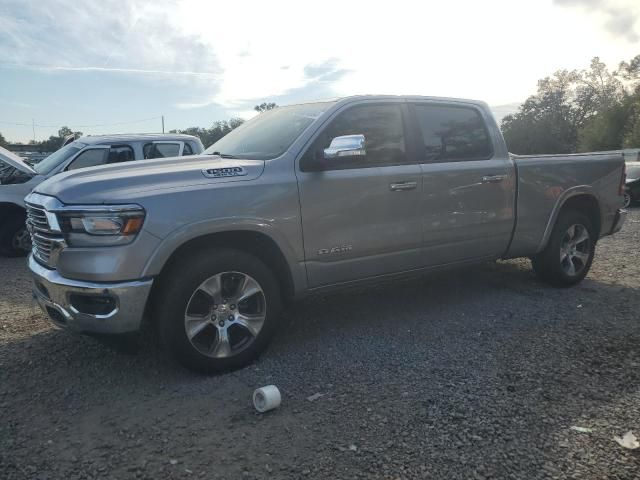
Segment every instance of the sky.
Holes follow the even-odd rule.
[[[406,94],[460,97],[486,100],[498,118],[514,111],[525,98],[535,92],[537,80],[559,69],[586,69],[592,57],[598,56],[613,68],[640,53],[640,0],[474,0],[366,2],[326,0],[312,3],[299,1],[126,0],[0,0],[0,131],[8,140],[26,142],[34,138],[46,139],[64,125],[88,134],[162,131],[160,116],[165,115],[165,128],[208,127],[215,121],[234,117],[251,118],[254,105],[270,100],[280,105],[357,94]]]

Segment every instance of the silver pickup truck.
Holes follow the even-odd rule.
[[[487,105],[477,101],[423,97],[363,96],[283,107],[256,116],[199,155],[186,159],[151,160],[128,166],[111,165],[61,174],[40,184],[26,199],[33,251],[29,259],[36,299],[55,324],[82,332],[123,333],[139,330],[143,317],[158,327],[168,349],[186,366],[203,372],[239,368],[258,356],[277,329],[281,307],[290,300],[317,291],[472,262],[530,256],[536,273],[550,284],[567,287],[583,280],[590,267],[598,239],[619,231],[623,223],[624,162],[620,153],[517,157],[510,155]]]

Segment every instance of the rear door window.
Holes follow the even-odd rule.
[[[174,157],[179,156],[180,152],[181,142],[172,143],[166,142],[168,143],[149,143],[144,145],[143,150],[144,158],[147,159],[163,158]]]
[[[185,143],[184,145],[183,152],[183,156],[192,155],[193,155],[193,151],[189,143]]]
[[[115,145],[110,148],[109,152],[108,161],[109,164],[114,163],[118,163],[131,161],[135,159],[133,150],[130,146],[126,145]]]
[[[94,149],[88,149],[82,152],[71,162],[67,168],[67,170],[75,170],[75,169],[91,167],[106,164],[108,156],[109,149],[105,148]]]
[[[425,104],[415,104],[413,107],[415,112],[418,125],[422,135],[422,161],[432,163],[458,161],[467,161],[489,159],[492,154],[492,145],[484,121],[477,110],[470,107],[447,105]]]

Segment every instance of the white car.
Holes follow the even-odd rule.
[[[14,153],[0,147],[0,256],[23,256],[31,250],[30,237],[25,225],[26,215],[24,199],[38,184],[53,176],[66,171],[128,161],[200,154],[204,149],[200,140],[195,136],[176,134],[138,134],[130,135],[86,136],[64,146],[34,166],[31,166]]]

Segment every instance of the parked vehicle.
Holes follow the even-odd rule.
[[[82,332],[123,333],[139,330],[144,312],[157,326],[169,350],[188,368],[209,372],[243,367],[263,350],[278,327],[281,307],[286,302],[314,292],[457,265],[502,258],[531,257],[536,274],[553,285],[565,287],[579,283],[590,269],[598,239],[619,231],[624,221],[623,198],[623,160],[620,152],[609,154],[511,156],[489,109],[484,102],[426,97],[366,96],[283,107],[258,115],[215,143],[203,155],[184,160],[156,160],[129,166],[114,165],[67,173],[41,183],[27,199],[29,223],[35,247],[29,261],[36,299],[55,324]]]
[[[636,203],[640,200],[640,162],[628,162],[626,165],[626,175],[624,199],[624,208],[628,207]]]
[[[24,198],[32,189],[45,180],[62,172],[99,165],[126,162],[135,160],[200,154],[204,149],[198,137],[170,134],[140,134],[132,135],[87,136],[74,141],[72,136],[64,146],[34,166],[30,165],[21,158],[9,151],[0,147],[0,256],[17,256],[26,255],[31,249],[30,238],[25,225],[26,216]]]

